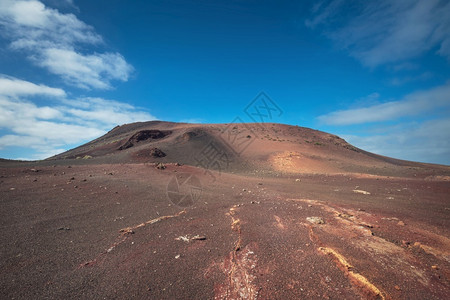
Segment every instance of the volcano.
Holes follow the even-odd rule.
[[[0,294],[3,299],[53,298],[57,299],[104,298],[135,299],[446,299],[450,293],[450,167],[395,159],[371,153],[353,146],[338,136],[304,127],[267,123],[193,124],[152,121],[117,126],[103,136],[76,148],[41,161],[27,162],[0,160],[0,174],[2,241]]]

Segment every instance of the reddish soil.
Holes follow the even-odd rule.
[[[99,139],[45,161],[31,162],[0,161],[1,236],[0,295],[1,299],[95,299],[106,298],[131,299],[447,299],[450,292],[450,167],[402,161],[376,155],[356,148],[335,136],[305,128],[274,124],[244,124],[198,125],[160,122],[121,125]],[[209,170],[204,169],[204,159],[212,155],[211,145],[220,150]],[[142,140],[142,131],[167,132],[162,137],[151,134]],[[167,156],[151,155],[156,148]],[[155,169],[155,163],[162,163],[166,169]],[[132,146],[118,150],[131,141]]]

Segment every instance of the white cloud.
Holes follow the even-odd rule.
[[[98,46],[103,44],[102,37],[96,33],[92,27],[81,21],[74,14],[64,14],[55,9],[47,7],[40,1],[32,0],[0,0],[0,22],[1,34],[11,40],[10,49],[24,52],[33,63],[46,69],[50,72],[61,77],[69,84],[86,89],[94,88],[99,89],[110,89],[112,80],[127,81],[133,69],[119,53],[82,53],[80,49],[85,49],[86,45]]]
[[[130,123],[140,121],[145,121],[154,120],[155,118],[149,114],[138,110],[133,106],[112,100],[107,100],[100,98],[82,98],[74,101],[70,101],[73,107],[67,107],[63,110],[68,114],[79,119],[87,122],[92,121],[100,122],[106,125],[109,129],[113,126],[120,124]],[[80,106],[85,108],[83,110]]]
[[[99,123],[97,127],[92,127],[81,125],[64,112],[66,108],[53,108],[46,106],[39,106],[27,100],[10,100],[0,96],[0,128],[5,129],[14,133],[0,137],[0,149],[9,146],[18,146],[35,148],[46,144],[52,144],[60,146],[66,144],[71,144],[95,138],[106,132],[105,123]],[[66,122],[60,121],[65,118]]]
[[[36,64],[46,68],[55,74],[59,75],[68,82],[83,88],[89,88],[108,89],[110,80],[116,80],[127,81],[132,68],[119,53],[111,53],[87,55],[82,55],[72,50],[53,48],[49,48],[42,52],[42,56],[36,59]]]
[[[416,59],[432,51],[450,60],[450,1],[444,0],[372,0],[362,1],[324,0],[312,7],[311,16],[304,24],[312,30],[317,30],[367,67],[374,68],[385,65],[387,70],[397,73],[388,83],[395,85],[427,80],[432,77],[433,73],[421,70],[420,61]],[[381,97],[373,97],[356,101],[351,108],[331,112],[317,117],[323,124],[341,126],[366,124],[357,128],[361,135],[342,135],[351,143],[366,150],[384,155],[405,159],[450,164],[450,122],[447,117],[450,107],[450,82],[441,86],[409,94],[403,97],[380,102]]]
[[[69,145],[79,144],[101,136],[116,125],[140,121],[147,121],[156,119],[150,114],[140,110],[131,105],[112,100],[108,100],[100,98],[89,98],[67,99],[63,90],[57,89],[42,85],[38,85],[11,77],[2,76],[0,80],[0,130],[8,132],[0,138],[0,150],[9,147],[25,147],[33,149],[35,153],[31,158],[35,159],[42,158],[50,153],[56,154]],[[38,105],[32,102],[29,98],[38,96],[45,97],[49,96],[53,97],[53,106]]]
[[[350,54],[360,60],[365,66],[374,67],[388,63],[403,61],[415,57],[435,47],[439,48],[437,53],[450,59],[450,2],[437,0],[399,0],[395,1],[385,0],[354,2],[349,2],[338,0],[333,0],[314,8],[312,18],[306,21],[306,25],[311,28],[322,28],[325,34],[343,48],[348,50]]]
[[[3,34],[9,37],[14,41],[23,39],[33,41],[37,43],[46,42],[51,42],[57,45],[64,46],[72,46],[76,43],[99,44],[103,42],[101,36],[96,33],[92,27],[79,20],[74,14],[61,14],[58,10],[47,7],[39,1],[31,0],[32,1],[22,0],[0,0],[0,24],[8,30]]]
[[[331,125],[346,125],[359,124],[392,120],[397,120],[402,117],[418,115],[439,108],[446,107],[450,107],[450,83],[430,90],[415,92],[406,96],[402,100],[383,103],[366,107],[335,111],[318,117],[318,120],[323,123]]]
[[[421,123],[407,123],[395,126],[387,130],[385,134],[381,134],[365,136],[346,135],[342,135],[349,143],[368,151],[386,156],[415,161],[440,163],[450,165],[450,120],[442,119],[438,119]]]
[[[53,88],[43,85],[37,85],[33,83],[10,77],[0,74],[0,95],[11,97],[25,96],[34,95],[43,95],[57,97],[62,97],[66,95],[64,90],[57,88]]]
[[[367,151],[396,158],[417,161],[450,164],[450,121],[446,116],[450,110],[450,82],[445,85],[423,91],[415,92],[405,96],[401,100],[332,112],[318,117],[318,120],[325,124],[338,126],[370,124],[359,129],[360,135],[350,134],[339,134],[350,143]],[[331,131],[340,131],[343,129],[336,129]]]

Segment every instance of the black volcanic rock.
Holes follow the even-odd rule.
[[[157,148],[151,148],[149,152],[150,156],[155,157],[165,157],[166,155],[163,151]]]
[[[171,132],[170,131],[150,130],[141,130],[143,131],[139,131],[131,136],[126,143],[119,147],[118,150],[122,150],[130,148],[140,142],[150,140],[154,140],[161,139],[171,134]]]

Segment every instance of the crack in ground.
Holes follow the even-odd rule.
[[[332,255],[339,269],[341,269],[348,278],[349,278],[352,285],[358,288],[364,292],[364,291],[368,292],[373,298],[378,299],[376,298],[386,299],[382,292],[373,284],[365,277],[359,273],[355,272],[352,265],[348,263],[345,257],[333,249],[325,246],[325,245],[318,237],[313,230],[313,225],[305,224],[309,230],[309,237],[312,243],[318,246],[317,250],[320,253],[327,255]]]
[[[134,226],[124,228],[119,230],[120,235],[116,240],[106,251],[102,252],[93,260],[85,262],[80,264],[78,268],[87,267],[97,265],[105,260],[107,254],[111,252],[115,248],[121,244],[126,241],[126,240],[130,235],[134,234],[134,230],[149,225],[154,224],[160,221],[180,216],[182,214],[186,213],[186,210],[183,210],[173,215],[163,216],[153,219],[147,221]]]
[[[382,286],[386,290],[381,291],[365,277],[343,264],[342,255],[338,252],[351,253],[355,251],[363,253],[367,260],[377,266],[377,270],[383,272],[397,280],[407,275],[404,285],[413,284],[421,286],[426,289],[430,289],[437,277],[427,269],[430,261],[425,261],[410,249],[414,248],[419,249],[425,253],[433,255],[444,264],[449,258],[448,252],[424,245],[419,242],[402,247],[387,239],[372,233],[371,228],[379,228],[376,221],[384,218],[362,211],[350,209],[336,208],[318,200],[302,199],[288,199],[288,200],[308,203],[308,207],[316,206],[322,209],[324,218],[316,217],[307,217],[308,222],[301,224],[309,228],[309,238],[315,245],[320,254],[332,256],[338,266],[349,279],[352,285],[369,292],[372,297],[390,298],[388,291],[394,292],[402,290],[391,283]],[[447,238],[429,232],[417,227],[410,227],[409,231],[421,232],[421,234],[431,239],[437,240],[443,245],[450,244]],[[351,241],[347,247],[327,245],[321,242],[318,236],[319,232],[324,238],[328,237]],[[383,278],[375,276],[377,284],[383,284]],[[354,249],[349,252],[349,247]],[[439,268],[435,264],[434,269]]]
[[[238,234],[238,238],[233,248],[223,265],[224,270],[228,275],[227,287],[220,286],[216,291],[215,299],[256,299],[258,294],[257,288],[253,283],[256,277],[249,272],[256,267],[256,255],[251,249],[251,245],[248,245],[242,248],[242,240],[241,223],[240,219],[236,217],[236,211],[238,206],[234,205],[229,211],[227,215],[231,217],[231,230]]]
[[[236,243],[235,244],[234,252],[238,251],[240,250],[242,238],[241,237],[241,226],[240,219],[236,218],[235,217],[236,210],[237,206],[232,206],[234,207],[230,208],[228,215],[232,218],[231,229],[236,232],[238,233],[238,239]]]
[[[338,267],[343,270],[344,274],[348,276],[353,284],[354,285],[370,292],[370,294],[376,298],[386,299],[382,292],[365,277],[359,273],[353,271],[353,266],[347,262],[344,256],[343,256],[332,248],[324,247],[318,247],[318,251],[319,251],[326,255],[332,255]]]
[[[314,232],[312,224],[303,223],[308,229],[310,241],[317,246],[317,251],[322,254],[331,255],[335,261],[338,268],[342,270],[352,285],[358,289],[363,293],[365,297],[369,296],[370,298],[379,299],[386,299],[383,293],[363,275],[353,270],[353,266],[349,263],[345,257],[335,250],[325,245]],[[339,211],[336,209],[313,200],[305,199],[288,199],[291,200],[300,201],[316,205],[321,207],[334,215],[337,220],[351,229],[356,229],[365,236],[372,236],[372,232],[364,227],[370,227],[370,225],[364,223],[363,225],[352,215]]]

